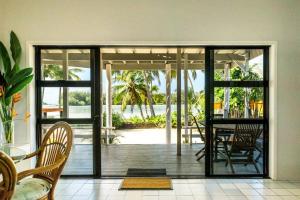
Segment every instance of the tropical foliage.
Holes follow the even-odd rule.
[[[250,88],[246,88],[232,87],[234,88],[230,88],[230,99],[229,103],[230,109],[231,111],[235,110],[239,112],[239,113],[243,113],[245,108],[245,98],[247,97],[249,102],[255,102],[263,100],[263,89],[258,87]],[[259,80],[260,78],[258,73],[253,70],[255,66],[255,65],[250,67],[248,71],[242,71],[241,67],[237,66],[230,69],[230,79],[233,80],[239,80],[246,81]],[[215,102],[223,102],[224,100],[224,88],[215,88]],[[215,71],[215,80],[224,80],[224,76],[223,71]],[[250,109],[249,112],[251,112]]]
[[[144,127],[153,128],[165,128],[166,126],[166,115],[156,115],[156,116],[143,119],[141,117],[135,116],[128,118],[128,119],[123,117],[121,113],[113,113],[112,116],[112,126],[116,128],[116,129],[125,128],[146,128]],[[177,125],[177,113],[172,111],[171,116],[171,121],[172,127],[176,127]],[[107,124],[106,123],[106,114],[104,111],[103,116],[103,125]]]
[[[112,126],[116,128],[117,129],[124,127],[124,126],[126,122],[125,120],[120,113],[112,113]],[[106,116],[106,112],[104,112],[103,115],[103,126],[105,126],[107,117]]]
[[[126,70],[120,74],[115,77],[115,78],[116,85],[114,85],[115,96],[115,100],[117,101],[121,101],[121,110],[124,111],[129,104],[131,108],[131,111],[133,111],[135,105],[139,108],[140,112],[140,114],[143,120],[145,119],[142,107],[144,104],[147,105],[147,92],[144,78],[143,77],[141,71],[130,71]]]
[[[44,80],[61,80],[65,79],[64,74],[64,70],[62,66],[61,65],[53,64],[44,64],[42,70],[43,68],[43,72],[42,72]],[[79,68],[68,68],[67,79],[70,80],[80,80],[80,78],[77,73],[83,71]],[[88,98],[86,97],[80,97],[80,94],[76,94],[76,97],[80,99],[78,101],[71,97],[71,102],[68,103],[73,104],[79,104],[83,102],[78,102],[82,100],[82,98]],[[59,88],[59,108],[61,108],[62,102],[62,88]],[[43,87],[42,94],[42,100],[44,95],[45,90]],[[84,95],[86,94],[81,94]],[[91,104],[86,104],[89,105]]]
[[[18,38],[15,33],[11,30],[10,37],[10,45],[11,57],[9,54],[4,44],[0,41],[0,56],[1,60],[0,77],[0,102],[1,106],[0,111],[0,116],[5,133],[6,138],[6,142],[12,142],[12,136],[13,126],[12,122],[13,118],[17,115],[15,109],[15,104],[21,100],[21,96],[19,93],[32,81],[33,77],[33,69],[29,67],[25,68],[20,66],[20,63],[22,52],[21,46]]]
[[[90,92],[86,91],[72,91],[70,92],[69,93],[69,105],[72,106],[80,106],[91,105],[91,100],[90,96],[91,98]]]
[[[165,115],[155,115],[152,111],[150,116],[148,115],[147,106],[151,109],[151,106],[155,105],[166,104],[166,100],[165,93],[159,93],[157,88],[153,84],[154,80],[160,84],[159,70],[148,71],[136,70],[134,71],[126,70],[115,72],[114,79],[115,83],[113,96],[114,104],[122,105],[120,110],[124,111],[128,105],[133,112],[135,105],[139,108],[141,117],[135,116],[128,119],[123,119],[124,123],[151,125],[157,127],[165,127]],[[230,88],[230,98],[229,102],[230,110],[237,110],[241,113],[243,113],[245,108],[245,97],[249,101],[259,101],[263,99],[263,92],[262,88]],[[195,70],[190,70],[188,76],[189,86],[187,95],[188,105],[188,111],[189,115],[192,113],[197,115],[198,118],[203,120],[205,116],[204,114],[205,110],[205,91],[195,92],[192,79],[193,80],[197,79],[197,74]],[[254,80],[259,80],[260,78],[259,74],[253,70],[255,66],[251,66],[247,71],[243,71],[241,67],[237,65],[230,69],[230,80],[241,80],[245,81]],[[215,102],[224,102],[224,88],[215,88]],[[215,80],[224,80],[224,70],[215,70]],[[176,92],[171,94],[171,103],[176,104],[177,100]],[[172,125],[176,126],[176,111],[171,115],[174,116],[174,121]],[[182,93],[182,102],[184,102],[184,90]],[[144,104],[145,109],[141,109]]]
[[[53,64],[47,64],[43,66],[43,74],[44,80],[62,80],[65,78],[64,75],[63,68],[61,65]],[[69,68],[68,71],[68,80],[80,80],[80,78],[77,73],[83,71],[79,68]]]

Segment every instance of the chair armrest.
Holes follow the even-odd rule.
[[[23,160],[31,158],[38,155],[40,152],[40,150],[38,150],[36,151],[31,153],[25,156],[27,157],[23,158],[25,159]]]
[[[36,175],[53,170],[61,166],[66,159],[66,157],[65,156],[60,159],[54,164],[45,166],[39,167],[32,169],[28,170],[18,173],[17,181],[19,181],[26,177],[34,175]]]

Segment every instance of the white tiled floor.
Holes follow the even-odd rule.
[[[300,181],[274,181],[267,179],[173,179],[173,190],[154,190],[132,191],[120,191],[118,190],[121,180],[103,179],[61,179],[56,189],[56,200],[70,200],[85,200],[89,199],[94,200],[216,200],[241,200],[245,199],[254,200],[266,199],[275,200],[279,199],[288,200],[300,199]]]

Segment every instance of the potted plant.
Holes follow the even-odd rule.
[[[20,93],[25,87],[29,85],[33,78],[33,69],[30,67],[25,68],[20,66],[21,55],[22,53],[20,42],[15,33],[11,30],[10,37],[10,45],[11,57],[4,45],[0,40],[0,121],[2,128],[1,135],[2,133],[4,141],[1,142],[6,143],[13,143],[14,127],[14,119],[17,114],[15,108],[16,103],[20,101],[21,97]]]

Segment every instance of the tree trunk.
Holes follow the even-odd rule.
[[[146,117],[149,118],[147,104],[146,100],[144,104],[146,115]]]
[[[151,115],[153,118],[155,115],[155,113],[153,105],[153,101],[152,97],[151,88],[150,89],[149,83],[147,79],[147,75],[145,71],[146,70],[143,70],[143,74],[146,84],[146,90],[147,96],[149,103],[149,104]]]
[[[191,89],[194,95],[194,89],[192,81],[189,74],[188,75],[188,79],[190,83],[191,87]]]
[[[245,91],[244,104],[244,118],[248,118],[250,117],[250,113],[249,98],[249,90],[250,92],[249,88],[245,88],[244,91]],[[247,49],[245,57],[245,61],[244,70],[245,76],[248,76],[249,72],[249,65],[250,55],[250,51],[248,50]]]
[[[144,122],[145,120],[145,118],[143,114],[142,107],[141,105],[138,105],[142,119],[143,119]]]

